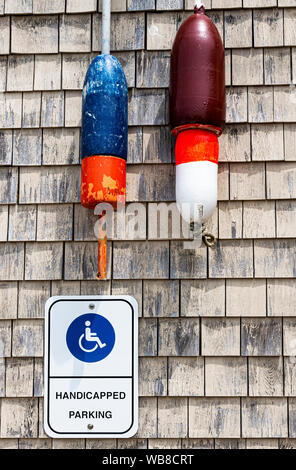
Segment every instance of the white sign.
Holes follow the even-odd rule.
[[[136,434],[138,423],[138,309],[136,300],[129,296],[55,296],[47,301],[45,311],[45,382],[44,427],[47,435],[56,438],[84,438],[88,437],[111,438],[127,438]]]

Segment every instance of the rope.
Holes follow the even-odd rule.
[[[194,12],[197,13],[203,11],[205,11],[205,7],[204,3],[201,2],[201,0],[197,0],[197,1],[194,7]]]
[[[206,231],[206,227],[205,224],[202,224],[202,238],[205,245],[211,248],[216,244],[216,239],[214,235]]]
[[[105,214],[106,216],[106,211],[103,211],[101,215],[99,217],[99,222],[98,245],[98,272],[96,276],[97,281],[98,280],[105,280],[107,276],[107,235],[106,222],[104,219]]]

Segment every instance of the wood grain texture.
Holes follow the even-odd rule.
[[[6,364],[6,397],[31,397],[33,394],[33,358],[8,358]]]
[[[0,319],[8,319],[17,318],[18,290],[17,282],[0,282],[0,302],[1,306],[0,313]]]
[[[22,128],[39,128],[40,124],[41,108],[41,92],[27,92],[23,94],[23,98],[22,115],[21,120],[22,118]]]
[[[5,396],[5,390],[6,386],[5,379],[5,373],[6,365],[5,360],[4,358],[0,358],[0,396],[1,398]]]
[[[15,204],[17,201],[17,195],[18,177],[17,168],[3,167],[0,170],[0,181],[1,185],[0,194],[0,204]]]
[[[35,240],[36,236],[37,207],[34,205],[24,205],[20,206],[16,205],[10,207],[9,216],[8,239],[10,241],[31,241]]]
[[[14,357],[42,357],[43,353],[43,341],[44,325],[42,320],[34,320],[34,322],[27,320],[16,320],[13,322],[12,345],[12,353]]]
[[[23,282],[19,283],[18,298],[18,318],[44,318],[44,306],[46,301],[50,296],[50,282],[48,281],[36,282]]]
[[[34,55],[21,55],[19,56],[8,56],[7,80],[6,89],[8,91],[33,91],[33,82],[34,60]]]
[[[38,434],[38,404],[37,399],[31,398],[24,398],[21,400],[14,398],[6,398],[1,401],[1,426],[0,434],[1,438],[37,438]]]
[[[296,318],[283,318],[283,355],[286,356],[290,356],[292,360],[296,355]]]
[[[124,279],[129,278],[133,279],[146,278],[158,278],[162,279],[168,277],[168,272],[169,268],[168,263],[168,249],[169,247],[168,242],[142,242],[136,241],[132,243],[118,242],[114,242],[113,257],[113,275],[115,279]],[[130,255],[128,254],[130,250]]]
[[[255,277],[262,278],[266,277],[275,278],[291,278],[295,277],[295,239],[284,240],[276,239],[274,240],[265,240],[267,241],[257,240],[254,241]]]
[[[189,438],[201,438],[206,435],[210,438],[240,438],[240,403],[239,398],[205,398],[193,397],[189,399]]]
[[[5,241],[7,240],[8,224],[8,206],[0,206],[0,241]]]
[[[62,243],[52,243],[46,244],[40,243],[28,242],[26,246],[25,273],[25,280],[39,280],[62,279],[63,252],[63,247]]]
[[[252,161],[280,160],[284,160],[284,143],[283,124],[253,124],[251,127],[252,151]]]
[[[36,237],[38,241],[53,241],[72,240],[72,231],[73,209],[73,204],[64,204],[57,207],[56,205],[39,205],[37,215],[37,228]]]
[[[181,316],[190,317],[221,316],[225,315],[225,280],[181,280]]]
[[[157,397],[151,397],[145,398],[141,397],[139,401],[139,426],[138,430],[137,435],[143,438],[157,438]]]
[[[242,200],[265,199],[265,167],[263,163],[232,163],[230,166],[230,199],[237,200]]]
[[[113,13],[111,19],[111,29],[112,33],[111,42],[111,50],[116,51],[135,50],[144,49],[145,33],[145,14],[141,12],[130,12],[123,15],[118,13]],[[99,21],[99,16],[94,14],[93,17],[93,28],[92,47],[94,51],[101,51],[101,21]]]
[[[184,250],[183,242],[176,241],[172,241],[170,245],[170,274],[171,278],[175,279],[192,278],[206,278],[207,260],[207,251],[205,245],[195,250],[189,249]]]
[[[138,304],[138,314],[140,318],[142,315],[143,291],[142,286],[142,280],[113,280],[111,290],[113,295],[132,295],[136,300]]]
[[[239,357],[205,357],[205,395],[211,397],[224,397],[247,396],[247,362],[245,358]]]
[[[259,87],[248,87],[248,121],[252,123],[268,123],[274,121],[273,92],[273,88],[269,86],[270,87]]]
[[[281,85],[286,84],[290,84],[291,71],[290,54],[290,48],[264,48],[264,75],[266,84],[276,84]]]
[[[246,447],[246,441],[243,439],[215,439],[215,449],[230,449],[228,450],[235,449],[245,449]]]
[[[285,123],[284,126],[284,135],[285,155],[285,160],[288,161],[295,161],[296,157],[294,149],[295,148],[294,143],[295,145],[295,132],[296,124],[290,123]],[[296,59],[293,62],[295,65],[296,68]],[[296,52],[295,54],[295,59],[296,57]]]
[[[161,438],[182,438],[187,437],[187,427],[188,413],[187,398],[164,398],[160,397],[158,400],[158,419],[157,417],[158,437]]]
[[[244,356],[280,356],[282,352],[282,324],[281,319],[275,318],[243,318],[241,328],[241,354]]]
[[[26,167],[20,169],[19,204],[46,203],[71,203],[79,201],[78,191],[79,189],[78,180],[79,182],[80,168],[78,167],[65,166],[63,167],[49,167],[34,168]]]
[[[275,201],[244,201],[243,206],[243,238],[271,238],[275,237],[276,227],[276,222]]]
[[[182,444],[182,440],[180,439],[173,439],[169,438],[171,439],[149,439],[149,449],[181,449]]]
[[[236,11],[225,11],[225,47],[228,48],[234,47],[235,48],[243,48],[252,46],[251,40],[252,34],[252,20],[251,11],[245,10],[240,10]]]
[[[283,11],[275,8],[270,10],[256,10],[254,14],[254,43],[255,47],[266,46],[272,47],[275,46],[283,46]]]
[[[190,438],[186,439],[182,439],[182,449],[213,449],[214,447],[214,440],[212,439],[195,439]]]
[[[170,13],[147,13],[147,50],[170,50],[176,33],[183,19],[183,13],[172,12]]]
[[[209,278],[249,278],[253,277],[253,252],[252,241],[245,240],[235,241],[230,241],[218,241],[216,246],[209,251]]]
[[[194,358],[180,358],[168,357],[168,395],[173,396],[204,396],[204,359],[200,357]]]
[[[101,0],[70,1],[0,0],[0,251],[0,396],[2,401],[0,448],[39,449],[63,448],[112,449],[189,449],[296,448],[295,297],[295,251],[296,219],[295,202],[296,94],[293,82],[296,74],[295,0],[205,0],[207,13],[217,28],[226,47],[227,125],[219,141],[218,194],[219,206],[207,222],[207,229],[220,239],[215,249],[184,250],[182,239],[170,230],[159,238],[157,224],[151,224],[151,206],[162,203],[168,208],[175,200],[174,140],[168,126],[168,96],[170,49],[179,26],[193,11],[195,0],[112,0],[112,53],[123,66],[129,90],[129,116],[127,182],[127,208],[140,200],[148,213],[139,239],[113,237],[109,243],[110,262],[107,282],[99,283],[94,279],[97,260],[97,244],[94,232],[94,216],[80,205],[80,139],[82,86],[89,62],[101,51]],[[139,432],[130,439],[49,439],[43,428],[43,327],[44,303],[51,295],[111,295],[134,295],[139,304],[140,402]]]
[[[269,279],[267,282],[267,312],[268,316],[294,316],[296,309],[296,300],[294,294],[296,285],[296,281],[293,279]]]
[[[263,85],[263,49],[257,49],[241,49],[233,50],[232,55],[232,85]]]
[[[247,104],[248,106],[247,87],[236,87],[234,88],[228,88],[226,91],[226,121],[229,125],[229,123],[243,123],[247,122],[248,118],[247,117],[248,113]]]
[[[275,162],[267,163],[266,168],[267,199],[293,199],[295,192],[295,166],[292,162],[280,163],[275,166]]]
[[[36,54],[35,57],[34,80],[34,91],[47,90],[59,90],[61,86],[61,68],[62,66],[61,55],[49,54]],[[44,71],[46,67],[46,75]]]
[[[173,182],[175,175],[175,170],[173,165],[131,165],[128,167],[127,178],[127,202],[150,202],[159,201],[163,202],[168,201],[173,201],[175,198],[173,186]]]
[[[64,280],[95,280],[98,269],[98,262],[97,258],[98,254],[98,244],[95,242],[82,243],[84,242],[66,242],[65,247],[65,251]],[[107,279],[110,279],[111,267],[111,245],[109,242],[107,249],[107,266]],[[62,279],[61,274],[56,279]]]
[[[83,15],[63,15],[59,24],[59,50],[62,52],[89,52],[91,49],[91,15],[87,14]]]
[[[228,202],[219,202],[219,239],[231,239],[242,238],[242,232],[243,224],[242,226],[243,219],[242,202],[238,201],[230,201]]]
[[[170,53],[165,51],[142,51],[137,53],[137,88],[160,88],[169,86],[170,58]]]
[[[186,318],[178,319],[170,318],[172,319],[159,319],[158,342],[159,348],[157,353],[161,356],[194,356],[199,355],[199,320],[197,319]]]
[[[58,16],[28,16],[22,17],[16,16],[12,18],[11,33],[11,52],[16,54],[27,53],[58,53]]]
[[[0,243],[0,254],[1,258],[0,273],[0,280],[8,280],[12,281],[17,280],[22,280],[24,272],[24,243]]]
[[[144,163],[169,163],[172,161],[173,149],[173,143],[172,138],[170,132],[168,128],[163,126],[159,127],[154,126],[150,127],[145,126],[143,130],[143,159]]]
[[[236,318],[229,318],[225,319],[219,318],[201,318],[201,336],[202,340],[201,347],[201,354],[207,356],[240,356],[240,319]]]
[[[289,237],[294,238],[296,233],[296,205],[295,201],[290,200],[286,201],[281,200],[276,202],[277,235],[278,238],[287,238]]]
[[[287,400],[284,398],[261,398],[256,400],[253,398],[242,398],[242,437],[251,438],[269,438],[288,437],[287,414]]]
[[[249,395],[252,396],[274,396],[278,397],[283,395],[283,358],[279,357],[272,358],[262,357],[249,357]]]
[[[1,320],[0,323],[0,357],[7,357],[11,356],[11,342],[12,330],[11,321],[7,320]]]
[[[139,319],[139,356],[157,356],[157,319]]]
[[[144,283],[144,292],[143,290],[144,302],[143,306],[144,308],[144,316],[153,317],[174,317],[179,316],[179,281],[153,281],[145,280]]]
[[[244,279],[245,280],[227,279],[226,284],[226,315],[236,317],[236,316],[245,317],[243,316],[249,317],[266,316],[266,280]]]
[[[144,397],[151,396],[160,396],[167,395],[167,358],[147,357],[141,357],[139,363],[139,395]]]
[[[249,449],[276,449],[280,448],[279,445],[279,440],[277,439],[246,439],[246,448]]]
[[[12,131],[10,130],[1,130],[0,133],[0,164],[3,165],[10,165],[12,160],[12,144],[13,140],[12,135]]]

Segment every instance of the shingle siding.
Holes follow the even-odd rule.
[[[139,240],[113,238],[109,243],[108,281],[100,284],[95,280],[97,247],[93,229],[96,218],[79,204],[81,92],[87,67],[101,48],[101,1],[0,0],[0,328],[0,448],[152,448],[156,449],[225,448],[296,448],[296,375],[295,371],[296,305],[295,299],[296,173],[296,94],[294,85],[296,73],[296,0],[206,0],[208,13],[221,34],[226,49],[227,125],[220,142],[218,206],[207,226],[218,236],[217,246],[184,251],[182,241],[169,234],[165,239],[158,239],[151,224],[151,206]],[[50,440],[43,431],[43,331],[44,303],[49,296],[65,294],[131,294],[137,299],[139,306],[139,430],[133,439]],[[123,65],[129,89],[129,151],[127,171],[127,203],[142,202],[148,210],[152,202],[171,204],[175,199],[173,141],[168,128],[168,95],[170,51],[177,30],[195,4],[194,0],[113,0],[111,50]]]

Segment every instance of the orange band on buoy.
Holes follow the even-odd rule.
[[[218,164],[219,152],[219,145],[217,135],[212,132],[199,129],[194,130],[184,130],[178,134],[175,149],[175,153],[176,165],[197,161],[209,161]]]
[[[81,203],[84,207],[92,209],[98,204],[103,202],[112,204],[115,208],[119,197],[120,197],[121,202],[125,199],[126,191],[126,161],[120,157],[96,155],[84,158],[82,161],[81,174]]]

